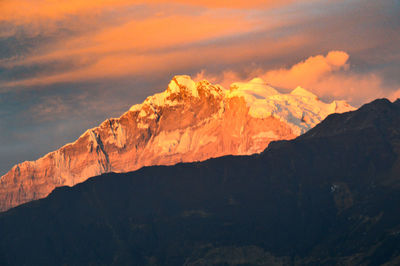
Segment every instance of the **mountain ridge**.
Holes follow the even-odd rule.
[[[262,152],[271,140],[284,139],[291,139],[303,133],[318,123],[330,113],[347,111],[355,109],[343,101],[334,101],[330,104],[323,103],[304,89],[295,89],[293,94],[282,94],[258,78],[254,79],[249,82],[235,82],[228,91],[218,85],[214,85],[205,80],[196,83],[188,76],[181,75],[173,78],[165,91],[148,97],[142,104],[134,105],[120,117],[107,119],[98,126],[86,131],[75,142],[67,144],[55,151],[49,153],[35,161],[29,161],[16,165],[0,179],[0,210],[4,210],[22,203],[47,196],[55,187],[65,185],[72,186],[94,176],[107,172],[128,172],[147,165],[169,165],[181,162],[197,161],[229,154],[249,154]]]

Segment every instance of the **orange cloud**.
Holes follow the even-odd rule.
[[[49,0],[20,0],[12,1],[10,0],[0,1],[0,21],[15,21],[28,22],[32,19],[38,20],[39,19],[56,19],[63,18],[64,16],[76,14],[82,12],[96,12],[99,8],[112,7],[112,6],[116,7],[124,4],[128,4],[129,1],[121,0],[112,1],[108,0],[89,0],[85,1],[73,0],[70,1],[66,0],[55,1]]]
[[[378,97],[384,97],[383,88],[384,90],[383,82],[379,76],[372,74],[361,74],[350,71],[350,65],[348,64],[349,56],[346,52],[340,51],[331,51],[326,56],[320,55],[310,57],[306,60],[295,65],[288,69],[271,70],[261,74],[261,77],[274,86],[286,89],[292,89],[297,86],[301,86],[312,91],[321,97],[330,99],[335,98],[341,98],[356,104],[374,99]]]
[[[71,15],[81,15],[87,13],[92,13],[101,12],[106,9],[112,9],[129,6],[142,5],[173,4],[178,4],[205,7],[208,8],[225,8],[242,9],[249,8],[274,7],[293,2],[293,0],[286,0],[282,1],[274,0],[253,0],[249,1],[233,0],[222,0],[218,1],[206,0],[175,0],[171,1],[163,0],[84,0],[60,0],[56,1],[52,0],[5,0],[0,2],[0,21],[16,21],[21,23],[25,23],[33,20],[48,19],[62,19]]]
[[[90,36],[81,36],[70,41],[64,44],[64,49],[60,49],[54,55],[50,54],[45,56],[52,57],[82,54],[94,54],[114,52],[127,52],[140,53],[157,49],[161,49],[171,47],[175,49],[180,48],[186,44],[215,38],[225,36],[239,32],[251,31],[256,24],[239,16],[228,16],[214,17],[208,13],[203,15],[194,17],[177,15],[164,17],[153,17],[145,20],[137,21],[133,20],[116,27],[106,27],[97,34]]]
[[[268,25],[260,22],[263,18],[248,16],[248,12],[232,12],[203,10],[195,15],[177,14],[152,14],[147,17],[139,19],[131,18],[115,24],[107,22],[98,21],[99,28],[93,31],[79,33],[65,39],[57,39],[33,50],[27,55],[0,60],[0,67],[7,69],[22,66],[26,68],[31,66],[51,64],[53,67],[47,71],[45,67],[30,77],[2,83],[3,90],[7,87],[41,85],[63,82],[76,82],[104,78],[116,78],[124,76],[161,74],[153,71],[170,71],[175,70],[182,73],[182,68],[189,69],[200,65],[207,66],[222,62],[227,64],[258,57],[278,56],[294,45],[301,45],[308,40],[304,37],[296,35],[283,37],[278,40],[269,38],[265,32],[269,30],[275,30],[295,22],[291,17],[282,21],[268,18]],[[263,38],[256,42],[246,40],[217,42],[224,39],[251,33],[256,34],[259,32],[263,33]],[[71,69],[61,69],[64,64],[72,65]],[[81,27],[87,26],[88,21],[84,20]]]
[[[260,77],[273,86],[285,90],[291,90],[300,85],[326,100],[339,99],[343,99],[348,101],[355,105],[358,105],[377,98],[386,97],[393,99],[400,96],[400,90],[393,93],[389,96],[387,94],[388,88],[384,86],[382,78],[375,74],[365,74],[352,72],[348,62],[349,56],[346,52],[340,51],[331,51],[325,56],[321,55],[313,56],[288,68],[265,70],[257,68],[249,72],[244,80],[237,72],[229,70],[223,72],[219,75],[209,75],[203,71],[197,74],[196,79],[208,79],[227,87],[233,82],[241,80],[243,81],[256,77]]]
[[[104,21],[97,17],[82,18],[69,21],[66,25],[46,24],[46,27],[35,30],[30,29],[27,34],[31,36],[41,36],[45,30],[45,35],[57,36],[57,31],[65,31],[65,27],[73,32],[78,31],[72,36],[65,36],[58,38],[34,50],[26,56],[0,60],[0,66],[7,68],[18,66],[24,66],[33,64],[65,59],[70,60],[74,57],[78,57],[80,61],[87,57],[91,59],[106,56],[113,53],[137,54],[157,50],[161,52],[166,49],[185,49],[186,45],[203,42],[203,45],[210,45],[214,41],[225,37],[263,30],[278,28],[293,22],[290,18],[283,21],[269,19],[267,26],[262,23],[262,19],[249,16],[247,12],[231,12],[208,10],[204,10],[193,15],[180,12],[160,13],[156,10],[151,12],[144,18],[136,18],[129,14],[119,14],[117,22]],[[92,28],[96,27],[95,29],[78,32],[82,28]]]
[[[283,88],[288,89],[293,88],[299,85],[305,87],[309,87],[317,82],[326,75],[344,68],[348,68],[347,61],[349,57],[347,53],[340,51],[331,51],[326,56],[320,55],[309,57],[308,59],[293,66],[289,69],[284,68],[276,70],[272,70],[262,74],[261,76],[270,83]]]
[[[322,55],[312,56],[305,60],[292,66],[290,69],[283,68],[266,71],[262,69],[253,69],[246,75],[250,78],[257,76],[262,78],[271,84],[277,87],[289,90],[298,86],[309,87],[325,75],[341,69],[347,69],[349,65],[347,63],[349,56],[346,52],[340,51],[331,51],[325,56]],[[219,83],[225,87],[229,87],[230,83],[241,79],[239,75],[232,71],[228,70],[217,76],[207,76],[204,71],[198,74],[198,79],[207,78]]]
[[[299,31],[295,32],[291,30],[309,18],[291,11],[282,12],[260,12],[246,8],[273,7],[291,1],[186,1],[180,0],[168,1],[160,0],[140,1],[116,0],[82,1],[18,0],[16,1],[0,1],[0,20],[14,19],[21,23],[44,20],[46,25],[35,33],[26,31],[33,36],[41,36],[45,29],[46,36],[57,36],[44,44],[29,48],[29,52],[0,60],[0,67],[12,71],[16,69],[33,69],[32,74],[28,71],[19,77],[1,81],[0,87],[5,90],[18,86],[47,85],[62,82],[75,82],[134,76],[171,75],[178,73],[186,73],[203,68],[208,69],[215,67],[217,73],[224,67],[229,70],[210,77],[209,73],[198,74],[198,78],[204,76],[227,87],[233,81],[260,76],[273,86],[289,90],[301,85],[324,98],[343,98],[355,103],[382,96],[383,80],[377,75],[355,73],[350,66],[348,53],[341,51],[332,51],[325,55],[312,56],[290,67],[269,69],[256,67],[251,63],[274,61],[280,63],[281,57],[317,49],[331,49],[325,47],[319,48],[314,35]],[[147,10],[143,16],[137,17],[125,10],[140,4]],[[106,16],[96,15],[109,10],[115,10]],[[57,35],[59,31],[74,32],[68,35]],[[161,10],[154,7],[163,2]],[[13,36],[11,30],[2,34]],[[58,25],[60,18],[65,24]],[[241,73],[233,71],[233,67]]]
[[[208,46],[200,48],[194,46],[190,46],[185,49],[169,50],[162,52],[134,53],[114,53],[100,56],[95,63],[85,67],[53,74],[48,73],[44,73],[33,78],[25,79],[3,83],[0,87],[7,87],[45,85],[63,82],[89,81],[101,78],[115,78],[127,76],[161,76],[165,74],[172,75],[182,72],[182,69],[188,69],[196,65],[201,65],[208,66],[218,62],[223,62],[231,64],[239,63],[246,59],[259,56],[267,56],[271,54],[278,56],[285,54],[285,50],[294,43],[302,44],[303,39],[292,36],[272,43],[264,41],[252,45],[253,50],[249,48],[247,43],[234,44],[227,46]],[[268,49],[264,47],[268,44]],[[182,73],[187,74],[187,72]]]
[[[391,94],[388,98],[392,101],[394,101],[398,99],[400,99],[400,88],[399,88]]]

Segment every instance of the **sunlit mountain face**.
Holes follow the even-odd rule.
[[[334,101],[325,103],[318,99],[316,95],[300,87],[296,88],[289,93],[280,93],[258,77],[246,83],[241,82],[233,83],[229,90],[204,80],[196,83],[188,76],[177,76],[172,79],[164,92],[150,96],[141,104],[134,105],[119,118],[108,119],[96,127],[88,130],[75,141],[35,161],[29,161],[18,164],[0,179],[0,205],[2,210],[33,200],[45,197],[57,186],[72,186],[94,176],[109,172],[128,172],[144,166],[157,165],[169,165],[181,162],[192,162],[225,155],[245,155],[262,152],[273,140],[291,139],[309,130],[329,114],[349,111],[355,109],[344,101]]]

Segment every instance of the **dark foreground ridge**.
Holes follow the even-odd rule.
[[[218,265],[359,265],[400,264],[400,100],[393,103],[381,98],[353,112],[331,115],[308,133],[292,141],[273,142],[262,154],[250,156],[229,156],[198,163],[179,164],[171,167],[156,166],[125,174],[107,174],[89,180],[72,188],[66,187],[56,189],[48,198],[23,205],[0,214],[0,265]]]

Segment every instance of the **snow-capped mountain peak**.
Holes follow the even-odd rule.
[[[67,185],[71,186],[84,181],[88,178],[107,172],[129,172],[146,165],[173,164],[180,162],[191,162],[229,154],[235,155],[256,153],[264,150],[271,140],[291,139],[307,131],[331,113],[348,111],[355,109],[343,101],[322,102],[313,94],[302,88],[298,87],[290,93],[281,93],[259,77],[246,82],[234,82],[228,90],[204,80],[195,82],[189,76],[181,75],[173,78],[164,91],[148,97],[143,103],[134,105],[120,117],[108,119],[96,127],[88,130],[75,141],[34,161],[19,163],[0,179],[0,210],[4,210],[22,203],[47,196],[55,187]]]
[[[193,81],[190,76],[184,75],[178,75],[173,78],[168,85],[167,89],[160,93],[155,94],[146,98],[146,100],[141,104],[137,104],[132,106],[129,111],[137,111],[142,110],[144,106],[158,107],[162,107],[173,106],[180,104],[188,103],[188,98],[190,102],[191,101],[196,100],[197,102],[200,98],[209,96],[218,97],[223,97],[223,89],[218,85],[213,85],[206,80],[204,80],[197,82]],[[196,99],[190,99],[192,98],[198,98]]]
[[[311,92],[300,86],[299,86],[290,92],[291,95],[295,95],[297,96],[309,98],[317,100],[319,98],[316,95]]]
[[[167,92],[171,94],[184,94],[186,93],[194,97],[199,97],[199,96],[196,84],[191,78],[190,76],[184,75],[178,75],[180,76],[175,76],[170,82],[167,89]]]

